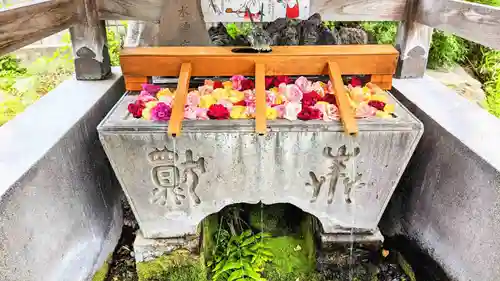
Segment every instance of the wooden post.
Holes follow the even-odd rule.
[[[354,136],[358,134],[358,129],[356,121],[354,117],[347,93],[346,93],[341,75],[341,71],[338,64],[334,62],[328,62],[327,66],[330,79],[332,83],[336,94],[341,120],[343,124],[345,133]]]
[[[164,1],[160,18],[158,39],[159,45],[180,46],[199,46],[210,45],[210,40],[202,12],[200,1],[205,1],[203,0],[170,0],[168,1]]]
[[[96,0],[79,0],[77,3],[77,9],[79,16],[79,23],[70,28],[70,32],[71,36],[75,61],[75,72],[77,80],[103,80],[111,74],[110,59],[107,44],[105,21],[99,19],[98,11],[97,7]]]
[[[182,124],[183,119],[184,121],[184,110],[189,89],[189,85],[191,76],[192,67],[191,63],[186,62],[181,65],[175,99],[173,104],[171,116],[168,127],[168,135],[175,137],[180,135]]]
[[[260,63],[256,63],[255,68],[255,79],[256,101],[256,114],[255,118],[256,122],[256,126],[255,130],[259,135],[263,135],[267,133],[266,116],[266,111],[267,107],[266,102],[265,76],[266,68],[264,64]]]
[[[408,0],[406,5],[405,20],[406,21],[399,23],[396,42],[396,48],[400,53],[395,77],[400,78],[414,78],[423,77],[426,68],[430,47],[433,29],[425,25],[420,24],[415,21],[421,11],[420,0]]]

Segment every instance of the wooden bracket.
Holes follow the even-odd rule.
[[[174,103],[172,109],[171,117],[168,126],[168,135],[175,137],[180,135],[182,124],[184,117],[184,110],[186,102],[189,86],[191,75],[192,68],[191,63],[182,63],[179,75],[178,83]]]
[[[348,96],[345,90],[342,78],[340,69],[337,63],[332,62],[328,62],[328,71],[330,79],[334,87],[338,103],[341,120],[343,124],[345,132],[349,135],[357,135],[358,131],[357,125],[354,116],[353,112],[351,108]]]
[[[266,107],[267,109],[266,100],[265,77],[265,72],[266,68],[264,64],[260,63],[255,64],[255,79],[256,101],[256,115],[255,117],[256,125],[255,129],[257,134],[262,135],[267,132],[266,119]]]

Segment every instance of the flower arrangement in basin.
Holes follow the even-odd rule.
[[[340,119],[336,95],[331,82],[311,81],[303,76],[294,80],[287,76],[274,76],[265,78],[266,90],[266,119],[271,120],[277,119],[298,120],[315,120],[334,121]],[[204,84],[196,89],[191,89],[187,95],[184,113],[184,120],[200,120],[251,119],[255,118],[256,106],[256,97],[254,81],[241,75],[234,75],[228,81],[212,80],[205,80]],[[351,108],[356,118],[365,118],[374,116],[382,118],[394,118],[394,104],[388,103],[388,97],[385,92],[373,83],[366,83],[364,86],[359,78],[353,77],[349,84],[345,87]],[[136,100],[128,105],[128,110],[134,118],[140,118],[157,122],[164,122],[170,120],[175,94],[175,90],[150,84],[143,84],[142,89]]]

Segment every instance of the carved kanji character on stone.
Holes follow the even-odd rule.
[[[315,202],[321,190],[323,184],[328,178],[329,182],[328,195],[327,203],[330,204],[333,202],[334,196],[339,179],[346,176],[345,171],[347,167],[346,162],[348,162],[350,159],[359,155],[360,151],[359,147],[355,147],[352,153],[348,153],[345,145],[341,145],[338,149],[336,154],[333,154],[331,147],[325,147],[323,151],[323,155],[328,158],[332,160],[332,164],[329,168],[330,172],[325,175],[318,178],[314,172],[310,172],[309,174],[312,180],[312,183],[306,183],[306,186],[313,186],[314,190],[311,202]]]
[[[362,175],[361,173],[357,173],[354,179],[354,180],[349,177],[344,178],[343,182],[345,187],[345,191],[344,192],[345,196],[345,200],[348,204],[352,203],[351,196],[353,187],[354,188],[361,188],[367,185],[363,182],[361,182]]]
[[[188,16],[191,14],[188,11],[188,6],[184,5],[183,4],[179,10],[178,9],[179,15],[179,17],[183,18]]]
[[[160,205],[167,205],[168,198],[172,195],[173,200],[176,205],[181,205],[186,198],[186,193],[188,193],[195,203],[199,204],[201,201],[195,190],[199,182],[199,177],[195,170],[205,173],[204,157],[200,157],[197,161],[193,161],[192,151],[188,149],[185,153],[185,161],[180,163],[178,154],[166,148],[162,150],[156,149],[148,155],[148,161],[154,166],[151,172],[152,180],[155,186],[151,199],[152,202]]]

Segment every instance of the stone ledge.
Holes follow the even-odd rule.
[[[97,269],[101,266],[117,244],[122,228],[121,191],[99,142],[96,129],[98,124],[123,93],[124,85],[119,69],[115,69],[115,76],[108,81],[82,82],[72,79],[65,82],[0,129],[0,261],[0,280],[47,281],[78,281],[89,280]]]
[[[433,78],[426,75],[422,78],[414,79],[393,79],[393,87],[396,91],[395,95],[398,97],[397,92],[423,111],[432,119],[496,169],[500,171],[500,153],[497,153],[500,142],[500,120],[483,109],[480,108]]]
[[[100,81],[79,81],[71,79],[65,81],[13,119],[0,127],[0,197],[21,177],[49,151],[92,107],[110,91],[119,86],[122,81],[121,68],[114,68],[111,79]]]

